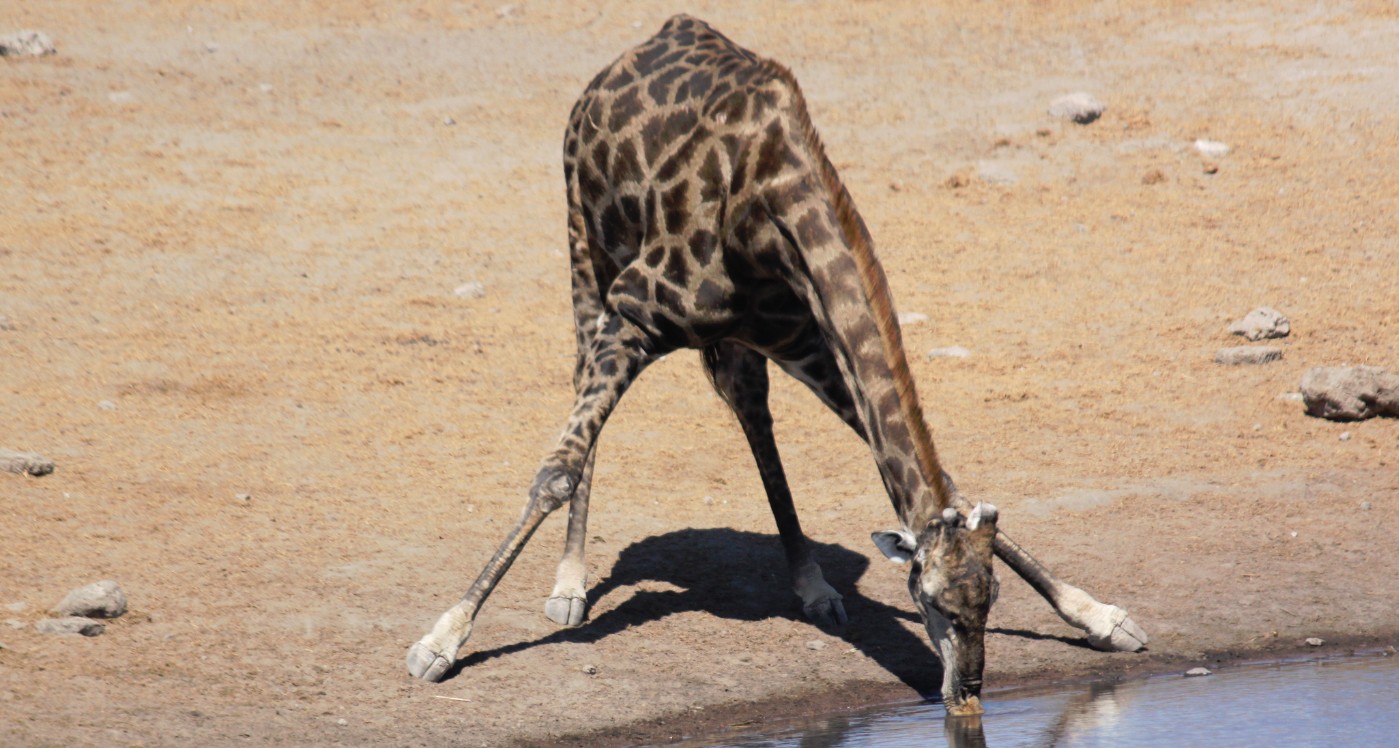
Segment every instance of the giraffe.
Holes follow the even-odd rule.
[[[615,405],[648,364],[675,350],[697,348],[710,383],[735,414],[749,444],[776,522],[795,593],[807,617],[821,624],[846,624],[842,596],[826,582],[801,529],[772,432],[767,362],[802,382],[867,444],[899,522],[895,529],[871,534],[875,545],[892,561],[910,564],[908,588],[943,667],[942,697],[950,714],[980,714],[986,618],[998,590],[991,557],[999,556],[1099,648],[1135,652],[1148,638],[1121,608],[1100,602],[1056,578],[998,529],[996,507],[965,500],[940,465],[911,377],[889,288],[866,227],[818,137],[796,79],[788,70],[737,45],[701,20],[681,14],[593,78],[572,109],[564,137],[569,252],[576,337],[575,403],[554,449],[544,458],[529,490],[524,512],[468,591],[406,654],[410,675],[435,682],[451,671],[481,606],[545,516],[568,504],[567,540],[544,613],[558,625],[579,625],[586,615],[584,544],[597,436]]]

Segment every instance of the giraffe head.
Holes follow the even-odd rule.
[[[940,657],[944,672],[942,692],[946,709],[953,715],[979,714],[983,711],[979,700],[984,664],[984,639],[987,616],[998,592],[998,584],[992,572],[993,543],[996,531],[997,510],[991,504],[979,503],[965,518],[950,507],[915,534],[906,528],[874,533],[871,538],[886,556],[897,563],[912,562],[908,588],[924,619],[927,632]]]

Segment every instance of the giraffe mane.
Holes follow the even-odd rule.
[[[903,518],[918,526],[929,518],[936,516],[951,503],[929,428],[920,405],[902,341],[887,279],[874,254],[872,239],[846,188],[826,155],[823,144],[811,120],[804,96],[794,75],[784,66],[774,60],[764,60],[770,69],[789,86],[794,98],[795,110],[805,144],[820,165],[821,180],[834,208],[845,243],[850,249],[858,269],[861,285],[872,311],[887,364],[892,374],[901,412],[914,444],[919,469],[934,498],[936,507],[908,507],[912,516]]]

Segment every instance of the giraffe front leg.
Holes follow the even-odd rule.
[[[409,674],[432,682],[442,679],[456,663],[458,651],[471,634],[473,622],[480,608],[544,518],[573,497],[602,426],[632,381],[660,353],[641,330],[619,317],[608,315],[589,350],[572,414],[554,452],[543,463],[531,487],[525,512],[461,601],[440,617],[430,632],[409,648],[406,658]]]
[[[587,616],[585,548],[588,505],[596,450],[589,453],[579,485],[574,491],[570,502],[568,530],[564,553],[557,568],[555,586],[545,604],[545,614],[552,621],[563,626],[578,626]]]
[[[1145,648],[1149,640],[1145,631],[1131,619],[1126,610],[1114,605],[1101,603],[1081,589],[1057,579],[1042,565],[1003,533],[998,531],[994,543],[996,555],[1021,576],[1052,605],[1060,617],[1068,624],[1084,631],[1090,646],[1105,651],[1135,652]]]

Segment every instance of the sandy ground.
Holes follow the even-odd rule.
[[[1292,651],[1309,635],[1347,644],[1391,643],[1399,633],[1399,420],[1326,423],[1286,397],[1309,366],[1366,363],[1399,370],[1399,15],[1389,3],[1053,3],[1014,9],[974,2],[604,4],[598,7],[460,2],[100,3],[60,0],[5,5],[0,32],[37,27],[54,37],[59,55],[0,64],[0,447],[41,452],[59,466],[46,478],[0,474],[0,606],[0,718],[0,744],[346,743],[495,745],[606,731],[574,742],[644,742],[782,711],[914,696],[937,688],[938,670],[904,589],[903,571],[877,558],[867,534],[894,522],[866,449],[798,385],[781,380],[773,393],[778,435],[804,524],[854,620],[846,632],[823,631],[801,620],[747,446],[690,354],[675,354],[646,372],[603,435],[590,533],[591,622],[560,633],[542,615],[565,525],[552,517],[487,604],[458,675],[435,686],[405,676],[403,652],[466,587],[519,513],[530,477],[570,405],[571,342],[559,149],[567,110],[594,72],[683,8],[797,72],[829,149],[873,231],[901,312],[928,315],[904,334],[943,458],[967,495],[1000,505],[1003,528],[1071,581],[1128,609],[1152,636],[1149,654],[1091,652],[1024,584],[1006,577],[987,646],[989,687]],[[31,625],[70,588],[105,577],[123,583],[133,610],[96,639],[39,635]],[[1281,362],[1227,368],[1211,362],[1229,322],[1266,303],[1292,318]],[[1049,101],[1081,89],[1107,103],[1106,115],[1087,127],[1050,119]],[[973,351],[967,359],[925,359],[927,349],[957,344]],[[1200,137],[1229,144],[1227,155],[1207,160],[1192,145]],[[486,296],[461,299],[452,290],[476,280]]]

